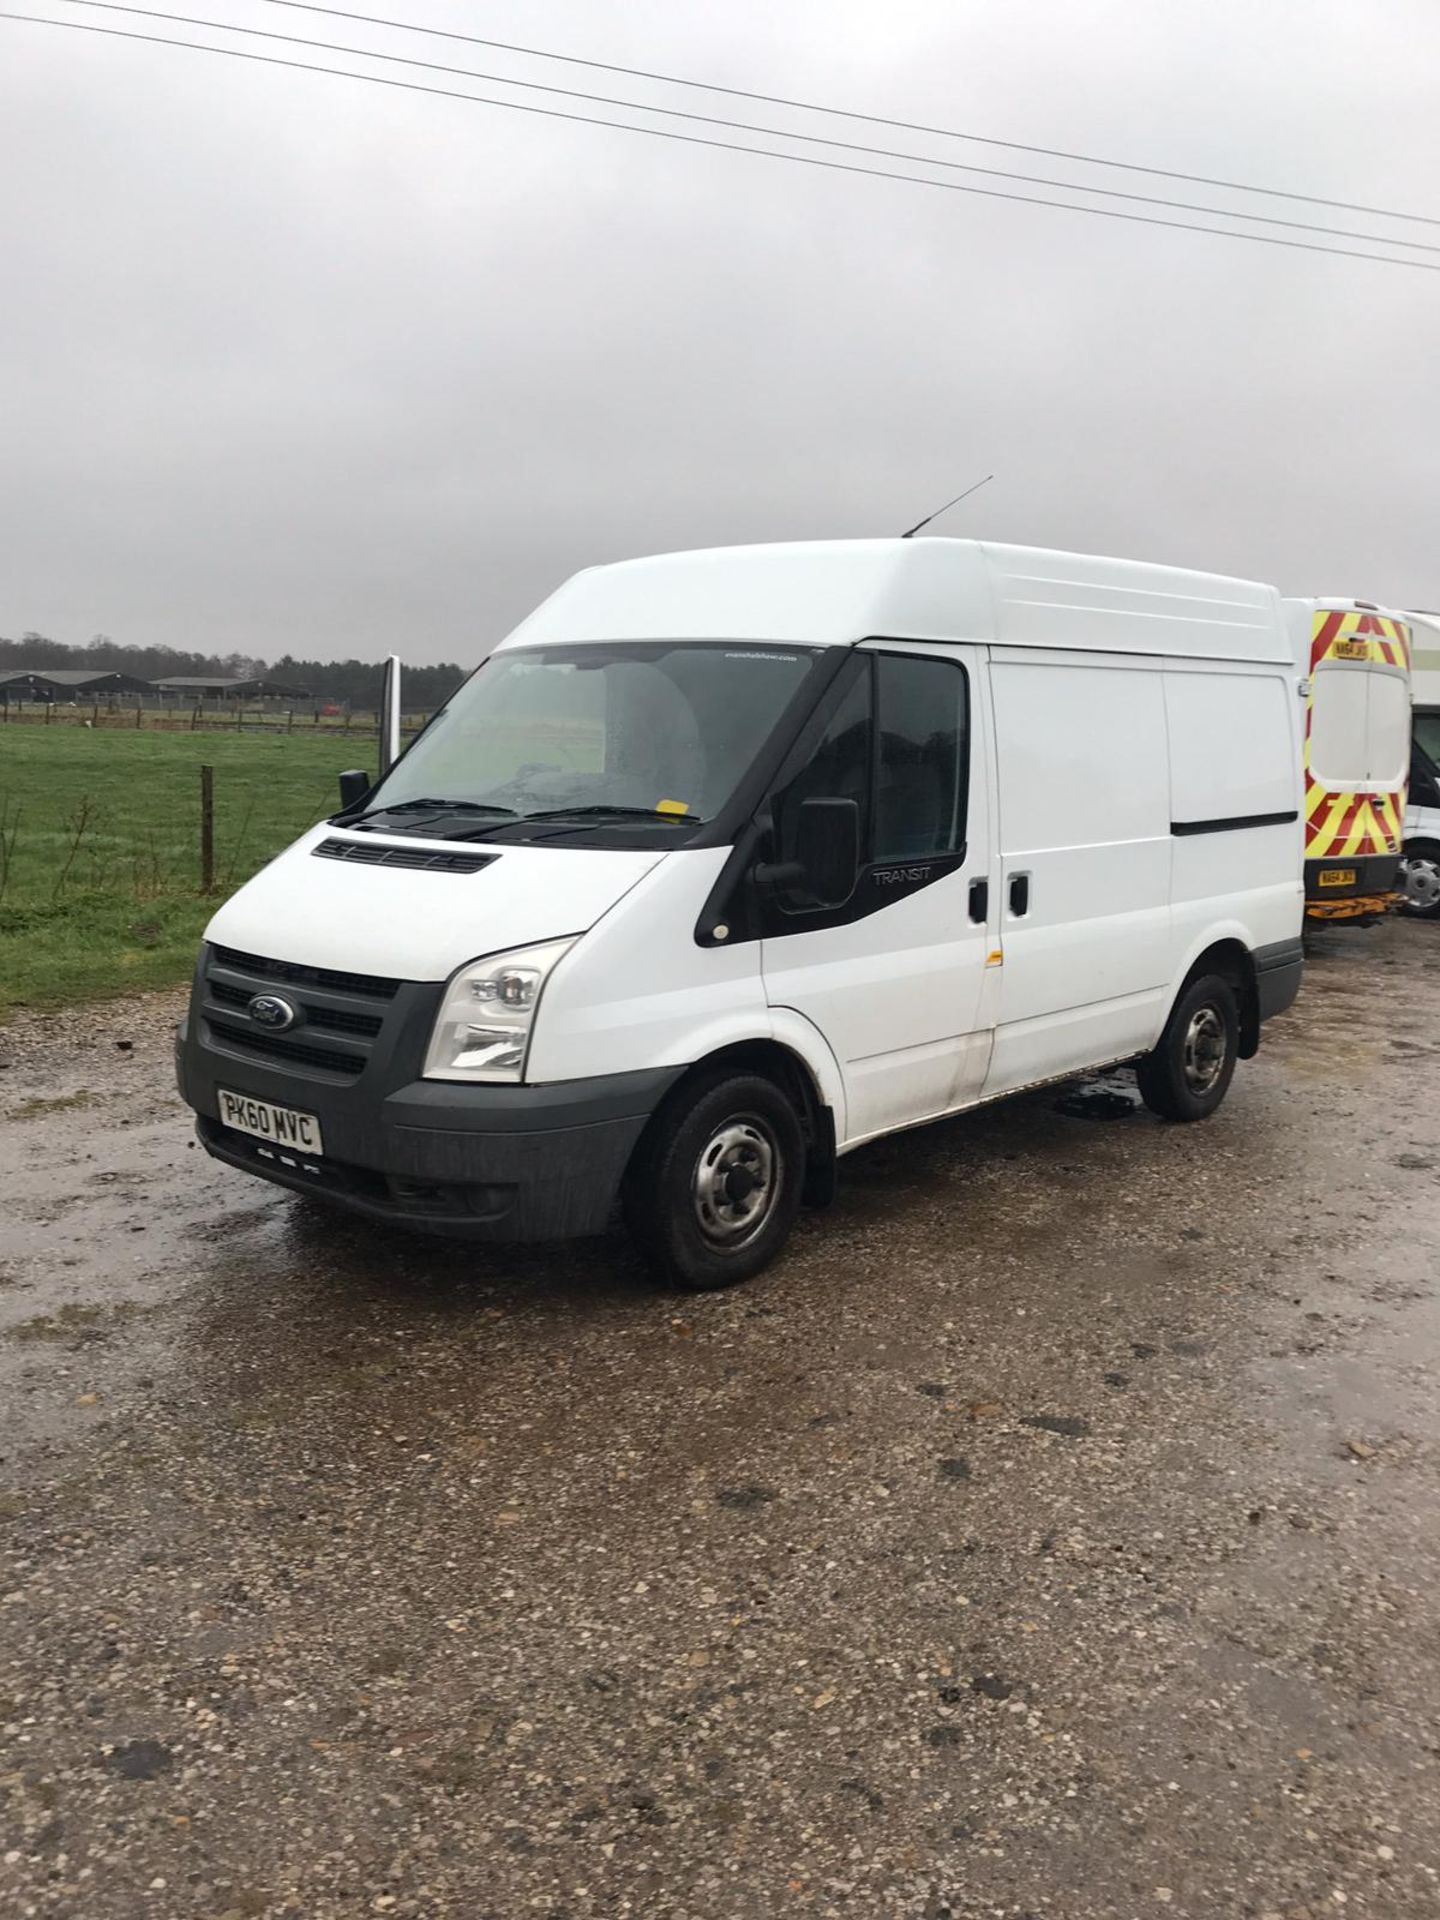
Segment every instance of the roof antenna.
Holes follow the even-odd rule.
[[[953,499],[947,502],[900,536],[906,540],[912,537],[949,509],[978,490],[995,477],[993,473],[975,483]]]

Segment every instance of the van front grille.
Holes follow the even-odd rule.
[[[362,1074],[376,1048],[382,1044],[387,1021],[400,1015],[389,1006],[402,985],[398,980],[312,967],[216,946],[207,949],[198,1006],[214,1047],[301,1072],[350,1081]],[[275,997],[287,1003],[295,1016],[288,1027],[263,1024],[250,1010],[257,997]]]
[[[253,991],[262,992],[267,984],[286,983],[300,986],[312,985],[389,1000],[395,996],[401,983],[394,979],[305,966],[261,957],[218,946],[211,949],[213,961],[226,968],[258,978],[262,984],[256,986]]]
[[[362,1072],[366,1063],[365,1055],[338,1048],[319,1048],[291,1038],[286,1034],[269,1033],[252,1026],[243,1028],[212,1019],[209,1023],[210,1033],[217,1044],[278,1063],[303,1066],[347,1078],[354,1078]]]
[[[307,1010],[306,1023],[309,1027],[372,1038],[382,1030],[383,1018],[370,1014],[363,1014],[322,1006],[312,1006]]]
[[[368,1012],[362,1013],[329,1005],[311,1002],[304,1006],[304,1023],[308,1027],[372,1038],[380,1033],[384,1023],[382,1015]],[[256,990],[218,977],[211,977],[207,983],[210,997],[223,1006],[245,1011]]]

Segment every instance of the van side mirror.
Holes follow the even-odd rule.
[[[759,885],[799,894],[813,907],[832,908],[845,904],[858,882],[860,863],[860,811],[854,799],[814,796],[804,799],[792,819],[790,832],[783,837],[790,843],[783,850],[790,856],[776,864],[756,867],[754,877]]]
[[[796,823],[795,858],[803,872],[802,886],[821,907],[837,907],[848,901],[858,882],[860,861],[860,819],[858,803],[849,798],[810,797],[802,802]]]
[[[368,771],[361,769],[352,769],[340,772],[339,787],[341,802],[341,811],[348,811],[362,803],[374,783]]]

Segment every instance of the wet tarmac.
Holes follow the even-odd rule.
[[[1302,995],[1208,1125],[1168,1128],[1125,1103],[1036,1095],[853,1156],[832,1211],[807,1217],[787,1260],[747,1290],[695,1299],[651,1291],[622,1239],[512,1255],[405,1239],[325,1214],[205,1159],[169,1086],[169,1000],[0,1030],[0,1913],[170,1920],[389,1914],[461,1920],[867,1916],[1386,1916],[1440,1914],[1440,1019],[1440,930],[1406,923],[1322,935]]]

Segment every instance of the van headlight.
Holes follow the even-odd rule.
[[[448,982],[431,1038],[423,1071],[425,1078],[466,1082],[518,1082],[522,1079],[535,1015],[547,976],[579,936],[478,959],[461,968]]]

